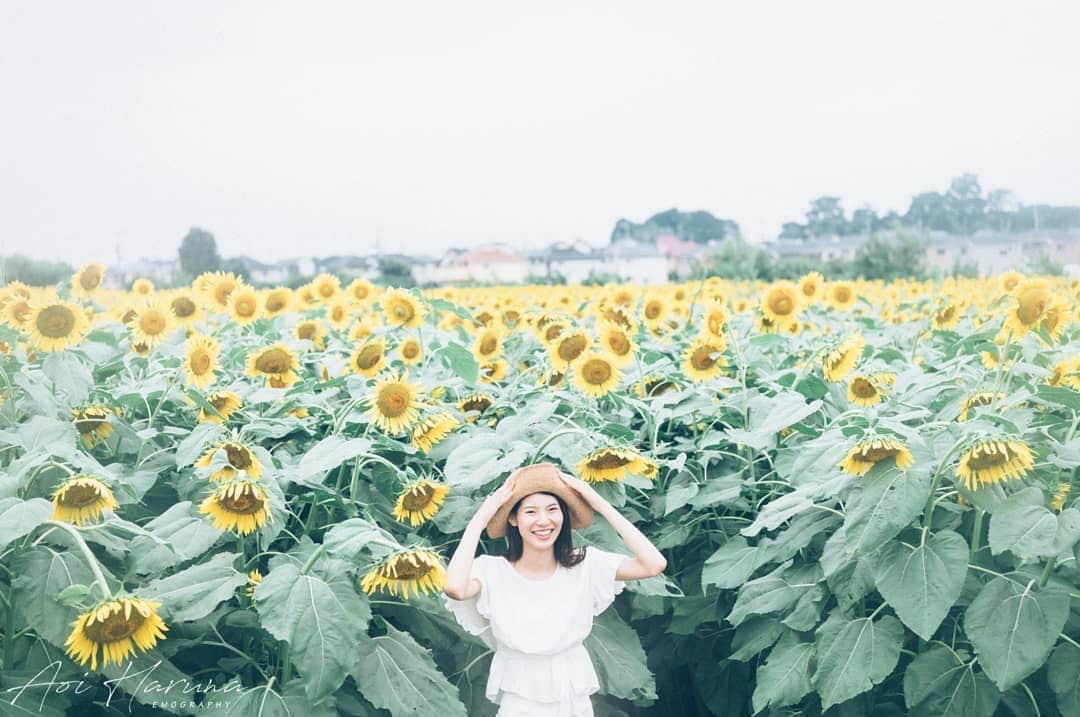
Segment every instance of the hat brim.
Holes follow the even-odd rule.
[[[564,501],[570,514],[570,528],[585,528],[592,524],[594,511],[579,494],[562,481],[559,469],[553,463],[539,463],[520,468],[510,475],[516,479],[511,496],[499,509],[485,527],[490,538],[500,538],[506,535],[509,514],[514,505],[522,498],[533,493],[541,492],[554,494]]]

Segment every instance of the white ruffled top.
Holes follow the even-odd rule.
[[[502,692],[511,692],[530,700],[566,704],[597,691],[600,686],[589,656],[582,643],[591,631],[593,618],[609,606],[625,584],[614,579],[618,566],[628,557],[589,546],[583,561],[568,569],[558,564],[554,574],[544,579],[530,579],[520,574],[509,561],[500,556],[482,555],[474,558],[471,575],[482,583],[481,592],[475,597],[460,601],[447,597],[445,604],[465,630],[479,637],[495,651],[485,692],[486,697],[498,705]]]

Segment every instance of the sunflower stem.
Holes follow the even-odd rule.
[[[1052,575],[1056,564],[1056,559],[1052,557],[1048,559],[1040,578],[1039,583],[1040,588],[1044,587],[1047,583]]]
[[[972,539],[969,557],[969,562],[975,563],[977,554],[981,549],[981,540],[983,520],[985,513],[982,509],[975,507],[975,515],[974,519]]]
[[[111,598],[112,594],[107,582],[95,557],[79,532],[73,527],[63,522],[51,520],[47,520],[42,524],[59,528],[67,532],[72,536],[82,552],[94,576],[94,578],[105,599]]]
[[[282,684],[286,684],[291,679],[291,657],[289,647],[289,643],[284,642],[282,648]],[[269,685],[268,683],[267,689],[269,689]]]
[[[300,575],[306,575],[309,570],[318,558],[325,550],[325,544],[320,544],[304,564],[301,569]]]
[[[3,670],[11,670],[14,662],[15,622],[14,597],[14,586],[12,585],[9,590],[6,608],[6,617],[4,637]]]
[[[956,450],[966,441],[966,437],[960,437],[950,448],[940,463],[934,474],[928,496],[926,505],[924,509],[923,522],[923,526],[929,526],[934,505],[936,501],[936,492],[946,465]]]

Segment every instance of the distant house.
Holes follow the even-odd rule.
[[[766,243],[764,248],[773,258],[796,257],[804,257],[823,262],[834,260],[850,261],[858,248],[866,239],[864,235],[846,236],[838,236],[834,235],[804,239],[784,239]]]
[[[434,274],[433,281],[442,284],[466,282],[507,283],[522,283],[529,276],[529,263],[525,256],[503,245],[493,244],[470,249],[449,249],[431,270]]]
[[[592,275],[597,275],[606,272],[605,257],[601,251],[593,248],[583,242],[579,241],[573,243],[557,242],[544,249],[532,252],[529,256],[530,275],[548,278],[562,276],[570,284],[580,283]]]
[[[668,281],[668,259],[653,243],[624,240],[611,243],[602,250],[604,258],[604,273],[616,274],[624,281],[641,284],[662,284]]]
[[[669,276],[674,276],[678,278],[685,278],[691,276],[694,262],[708,252],[708,246],[685,240],[671,234],[664,234],[656,238],[656,247],[665,258],[667,262],[667,272]]]
[[[149,259],[141,258],[108,267],[105,277],[105,286],[120,288],[130,288],[132,282],[138,278],[147,278],[159,286],[170,286],[176,279],[180,272],[179,259]]]

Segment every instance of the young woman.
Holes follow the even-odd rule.
[[[627,581],[659,575],[666,567],[666,559],[645,536],[584,481],[562,474],[553,463],[540,463],[517,470],[484,501],[471,520],[447,568],[445,603],[465,630],[478,636],[495,651],[485,692],[487,698],[499,705],[498,717],[592,717],[591,694],[599,689],[596,673],[582,642],[591,630],[593,617],[608,607]],[[595,510],[611,523],[635,557],[629,557],[591,547],[574,550],[570,530],[590,525]],[[474,556],[484,527],[492,538],[507,536],[508,550],[502,555]]]

